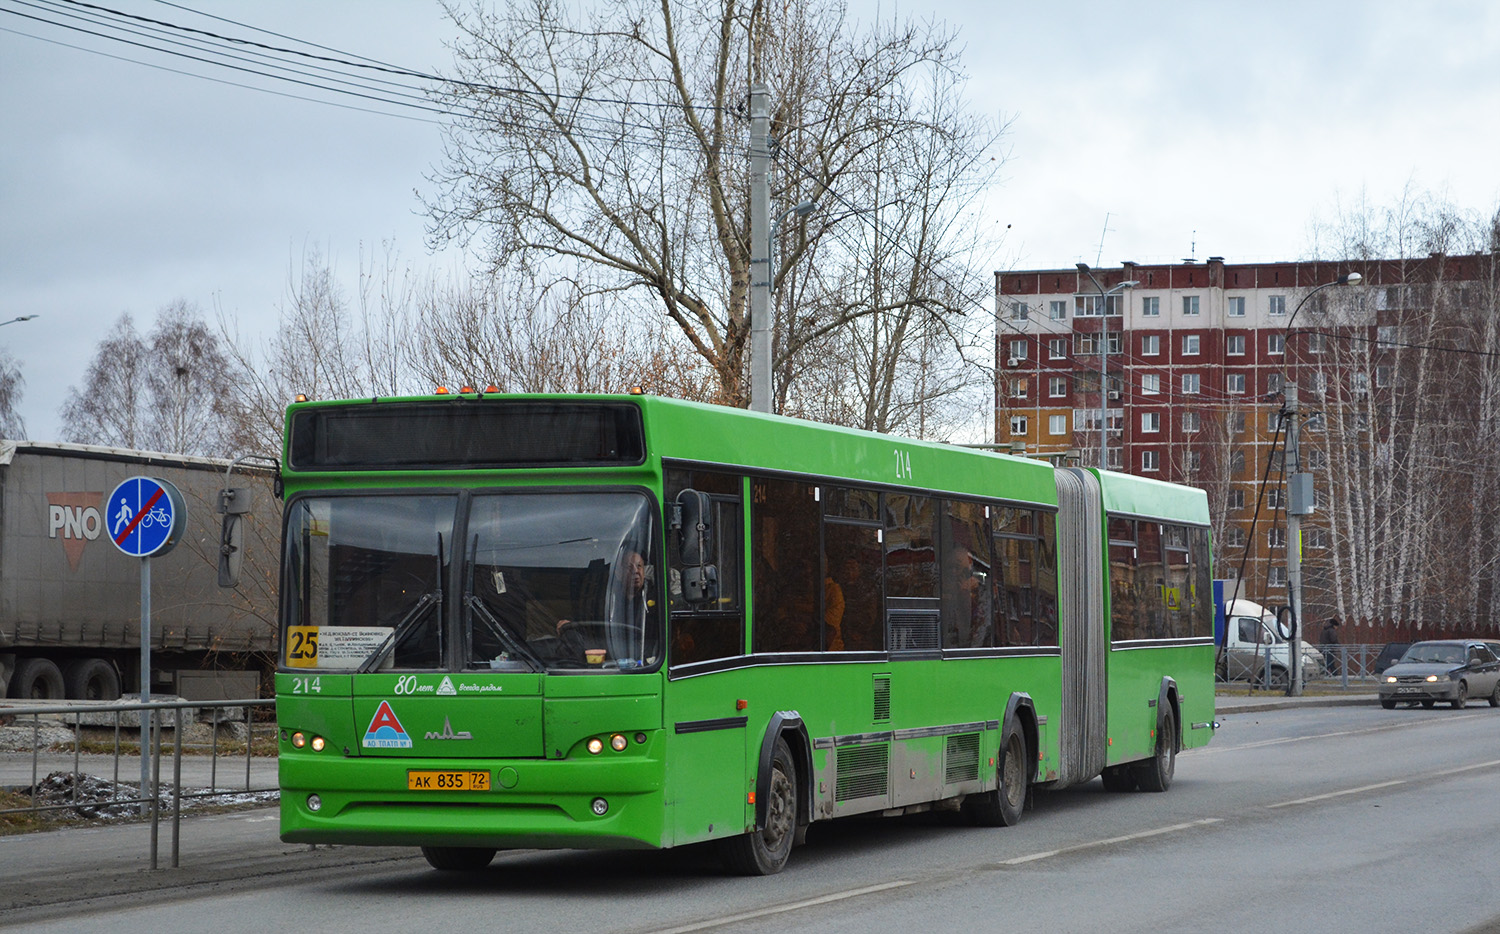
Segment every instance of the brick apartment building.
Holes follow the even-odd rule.
[[[1216,577],[1242,577],[1248,596],[1272,605],[1286,603],[1282,410],[1286,382],[1296,381],[1303,410],[1302,469],[1313,473],[1319,510],[1303,521],[1304,598],[1309,621],[1337,611],[1330,533],[1337,530],[1324,505],[1337,481],[1328,469],[1330,453],[1366,465],[1371,451],[1384,451],[1390,428],[1368,432],[1368,419],[1358,414],[1362,401],[1389,391],[1405,363],[1397,350],[1444,294],[1444,307],[1475,303],[1469,286],[1488,284],[1488,301],[1493,303],[1494,256],[1447,257],[1436,254],[1417,261],[1229,263],[1218,257],[1172,265],[1123,264],[1089,273],[1080,268],[996,272],[995,439],[1032,455],[1098,466],[1103,433],[1108,468],[1202,487],[1209,493],[1217,555]],[[1402,630],[1387,619],[1368,641]],[[1356,284],[1332,285],[1352,272],[1362,276]]]

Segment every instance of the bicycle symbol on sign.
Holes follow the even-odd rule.
[[[168,526],[170,521],[168,517],[165,509],[159,507],[152,510],[141,519],[140,524],[143,527],[150,527],[154,525]]]

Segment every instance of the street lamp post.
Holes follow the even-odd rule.
[[[1301,517],[1314,513],[1314,502],[1311,474],[1302,472],[1300,461],[1300,409],[1297,383],[1283,374],[1284,409],[1287,431],[1286,454],[1287,485],[1286,536],[1288,602],[1292,619],[1288,659],[1289,667],[1288,692],[1290,696],[1301,696],[1303,692],[1303,668],[1301,652],[1302,614]],[[1284,360],[1290,363],[1292,326],[1301,309],[1314,294],[1331,287],[1348,284],[1357,284],[1363,279],[1360,273],[1352,272],[1308,291],[1298,303],[1284,328],[1283,347]]]
[[[17,317],[6,321],[0,322],[0,326],[7,325],[13,323],[28,321],[38,317],[38,316],[34,314],[32,315],[26,315]]]
[[[1100,358],[1099,410],[1100,426],[1100,440],[1099,469],[1107,469],[1107,320],[1108,295],[1119,293],[1140,284],[1139,280],[1126,280],[1106,290],[1102,287],[1086,263],[1078,262],[1076,267],[1087,276],[1099,293],[1101,305],[1099,310],[1101,321],[1099,346]]]

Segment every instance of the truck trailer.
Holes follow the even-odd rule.
[[[175,548],[151,558],[151,691],[197,700],[257,697],[262,677],[274,663],[280,503],[273,489],[275,470],[245,466],[221,460],[84,445],[0,440],[0,696],[50,700],[67,698],[109,700],[140,689],[141,561],[118,550],[110,539],[111,505],[104,500],[120,482],[137,475],[166,479],[181,492],[187,520]],[[243,517],[242,570],[235,588],[219,587],[220,491],[229,484],[249,492],[250,505]]]

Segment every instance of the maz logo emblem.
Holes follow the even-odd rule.
[[[444,727],[441,733],[429,731],[425,734],[424,739],[429,740],[471,740],[473,737],[469,731],[463,731],[455,733],[452,729],[449,719],[446,715],[444,721]]]

